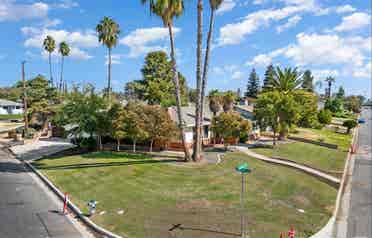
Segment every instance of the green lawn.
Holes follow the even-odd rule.
[[[11,115],[6,114],[4,115],[5,114],[0,114],[0,120],[6,120],[17,119],[21,119],[23,118],[23,114],[19,114]]]
[[[307,237],[326,224],[331,215],[337,190],[308,175],[292,169],[268,164],[235,152],[227,154],[219,165],[201,165],[178,163],[167,164],[141,155],[135,156],[122,153],[105,152],[37,161],[35,165],[65,192],[69,192],[73,201],[86,211],[86,202],[91,199],[99,201],[97,214],[92,217],[93,221],[116,233],[136,238],[146,237],[159,238],[170,237],[187,238],[191,237],[206,238],[235,237],[239,236],[240,222],[239,210],[240,176],[234,170],[235,166],[243,162],[249,162],[254,172],[248,176],[246,211],[249,222],[248,226],[251,237],[276,237],[293,225],[298,232],[296,237]],[[181,224],[184,229],[168,232],[173,224]],[[125,209],[123,216],[116,212],[121,209]],[[296,209],[303,209],[305,213],[300,212]]]
[[[320,141],[327,143],[335,144],[339,146],[339,149],[347,151],[349,148],[351,142],[352,136],[351,134],[338,133],[326,128],[320,129],[300,128],[296,128],[297,133],[292,133],[293,136],[306,138],[309,139]]]
[[[256,152],[270,157],[279,157],[295,161],[317,168],[330,171],[343,171],[345,161],[347,156],[347,152],[340,150],[331,149],[324,147],[307,143],[297,142],[292,143],[277,145],[274,149],[270,148],[262,148],[252,149]]]

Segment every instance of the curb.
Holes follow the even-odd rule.
[[[69,200],[68,199],[67,205],[70,210],[87,226],[95,232],[100,235],[106,238],[126,238],[128,237],[123,237],[113,233],[97,225],[82,213],[80,209],[73,203]],[[64,194],[55,186],[53,184],[48,178],[39,172],[30,162],[26,161],[21,161],[25,164],[54,192],[58,197],[60,199],[63,201],[64,197]]]

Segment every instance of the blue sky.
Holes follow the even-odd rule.
[[[336,86],[345,86],[347,94],[363,94],[371,98],[371,2],[366,0],[225,0],[217,15],[214,36],[214,42],[208,87],[224,90],[240,88],[244,91],[249,73],[254,66],[262,78],[264,70],[268,64],[283,66],[296,66],[302,69],[311,69],[319,81],[329,75],[336,76]],[[121,29],[120,42],[114,50],[113,81],[114,91],[122,90],[126,82],[141,78],[140,70],[145,54],[150,51],[160,49],[168,50],[168,36],[159,19],[149,14],[148,9],[135,0],[126,1],[108,0],[103,1],[73,0],[34,1],[30,0],[0,0],[0,26],[2,33],[0,48],[0,86],[10,85],[20,78],[20,62],[25,59],[28,61],[26,69],[27,78],[40,74],[48,75],[48,67],[46,55],[41,48],[42,39],[49,33],[59,42],[65,40],[72,46],[72,52],[65,64],[65,77],[69,83],[94,83],[99,89],[106,85],[106,49],[98,43],[94,29],[99,20],[104,16],[110,16],[120,24]],[[185,0],[185,14],[175,21],[177,54],[179,69],[186,76],[190,87],[195,85],[196,1]],[[205,0],[205,10],[204,21],[206,32],[209,14],[209,3]],[[54,73],[56,79],[59,71],[57,54],[54,58]]]

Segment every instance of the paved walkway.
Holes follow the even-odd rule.
[[[56,153],[62,151],[75,147],[76,146],[64,140],[51,138],[52,139],[45,139],[33,142],[28,144],[12,146],[10,149],[16,155],[18,159],[23,160],[32,160],[39,159],[45,156],[51,155]]]
[[[263,161],[277,164],[294,168],[300,170],[301,170],[312,175],[326,180],[335,185],[341,184],[340,183],[340,179],[330,175],[314,169],[306,166],[297,164],[297,163],[270,158],[266,156],[258,154],[250,150],[246,147],[242,146],[233,146],[233,148],[235,148],[240,151],[252,157]]]

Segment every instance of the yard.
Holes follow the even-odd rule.
[[[316,145],[306,143],[298,142],[292,142],[294,143],[280,144],[273,148],[261,148],[251,149],[255,152],[270,157],[278,157],[295,161],[299,163],[305,164],[310,166],[316,168],[329,171],[343,171],[345,161],[347,156],[347,152],[340,150],[331,149],[324,147]]]
[[[335,144],[339,146],[339,149],[346,151],[348,150],[351,142],[352,136],[351,134],[339,133],[327,128],[320,129],[300,128],[296,128],[296,132],[295,133],[291,133],[293,136],[300,137],[313,140],[325,142],[326,143]]]
[[[280,232],[286,232],[291,225],[296,228],[296,237],[308,237],[326,224],[332,213],[337,190],[312,177],[295,170],[265,163],[235,152],[226,154],[219,165],[203,165],[164,161],[142,155],[132,155],[124,153],[104,152],[83,155],[41,160],[34,164],[53,181],[62,191],[70,193],[73,201],[86,211],[86,203],[91,199],[98,200],[97,213],[91,218],[97,223],[114,232],[131,237],[176,237],[180,238],[198,237],[202,238],[239,237],[240,229],[239,203],[240,187],[240,176],[234,170],[235,166],[243,162],[248,162],[254,170],[248,177],[246,211],[248,218],[248,226],[250,237],[279,237]],[[181,229],[168,230],[176,224],[181,224]]]

